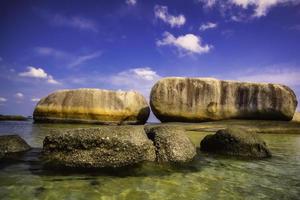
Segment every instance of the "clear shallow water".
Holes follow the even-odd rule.
[[[131,170],[125,169],[108,173],[94,172],[84,173],[62,172],[54,172],[43,170],[36,157],[38,149],[29,152],[17,163],[4,164],[0,162],[0,199],[125,199],[133,200],[138,199],[219,199],[299,199],[300,195],[300,135],[294,134],[266,134],[262,135],[274,155],[271,159],[259,160],[242,160],[199,153],[198,158],[188,166],[184,167],[157,166],[149,163]],[[36,148],[41,148],[43,138],[54,129],[86,127],[91,127],[91,125],[70,125],[36,124],[29,122],[0,122],[0,134],[15,133],[20,135],[31,145]],[[210,132],[188,131],[188,135],[197,146],[203,137]]]

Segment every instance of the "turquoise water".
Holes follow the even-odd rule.
[[[44,170],[41,166],[37,156],[40,150],[44,136],[48,134],[54,129],[82,127],[88,127],[92,125],[70,125],[36,124],[29,122],[0,122],[0,134],[15,133],[23,137],[35,149],[23,156],[18,162],[8,163],[0,163],[0,199],[120,199],[126,199],[131,200],[140,199],[209,199],[299,199],[300,195],[300,135],[294,134],[263,134],[263,138],[267,143],[273,154],[273,158],[262,160],[242,160],[199,153],[196,160],[187,166],[183,167],[159,166],[149,163],[133,169],[125,169],[108,172],[95,171],[91,172],[79,173],[64,171],[56,172]],[[200,140],[209,132],[187,131],[188,135],[195,144],[199,146]]]

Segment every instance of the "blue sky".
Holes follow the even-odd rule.
[[[180,0],[158,1],[138,0],[82,1],[76,0],[72,1],[8,0],[0,0],[0,7],[0,114],[15,114],[32,115],[34,107],[39,99],[56,90],[60,89],[93,87],[109,89],[138,90],[148,98],[151,86],[161,77],[172,76],[215,77],[221,79],[262,82],[282,83],[291,87],[300,97],[300,0],[230,0],[226,1],[214,0]]]

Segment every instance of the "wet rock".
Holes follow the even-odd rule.
[[[105,127],[93,128],[87,128],[66,130],[54,133],[46,137],[43,143],[43,157],[47,165],[60,167],[79,168],[111,168],[122,167],[137,164],[146,161],[155,161],[155,149],[152,141],[147,138],[143,126],[103,126]]]
[[[17,135],[4,135],[0,136],[0,158],[2,158],[8,155],[18,153],[24,152],[29,150],[32,148],[26,143],[27,142]]]
[[[151,92],[150,103],[152,111],[159,120],[163,122],[170,122],[174,121],[181,122],[197,122],[217,120],[228,119],[255,119],[278,120],[292,120],[297,104],[297,100],[293,91],[286,86],[278,84],[258,83],[252,83],[232,81],[225,81],[209,78],[194,78],[172,77],[162,79],[154,85]]]
[[[33,116],[35,122],[48,122],[71,123],[77,122],[84,123],[111,124],[144,124],[147,120],[149,116],[150,110],[145,98],[139,93],[132,91],[115,91],[95,89],[76,89],[74,90],[62,90],[55,92],[40,100],[35,108]]]
[[[243,157],[262,158],[271,157],[271,153],[267,147],[265,142],[259,137],[259,135],[252,131],[246,130],[240,127],[232,127],[234,128],[229,128],[217,131],[214,135],[208,135],[201,141],[200,146],[202,151],[208,152],[225,155],[239,156]]]
[[[152,128],[145,126],[145,130],[148,136],[154,143],[156,150],[156,161],[160,163],[185,163],[191,161],[195,157],[196,153],[196,149],[194,145],[186,135],[183,129],[168,127],[167,126],[163,127],[152,127]]]

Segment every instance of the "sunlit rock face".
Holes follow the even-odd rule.
[[[149,116],[150,110],[146,100],[142,95],[134,91],[115,91],[96,89],[76,89],[74,90],[63,90],[55,92],[40,100],[35,109],[33,115],[35,122],[59,122],[70,123],[74,122],[87,123],[110,124],[144,124],[147,120]]]
[[[169,122],[173,121],[184,122],[196,122],[227,119],[255,119],[278,120],[291,120],[295,112],[297,106],[297,102],[295,94],[291,89],[286,86],[278,84],[260,83],[254,83],[231,81],[225,81],[209,78],[193,78],[172,77],[159,80],[153,87],[151,92],[150,103],[152,111],[159,120],[163,122]]]

